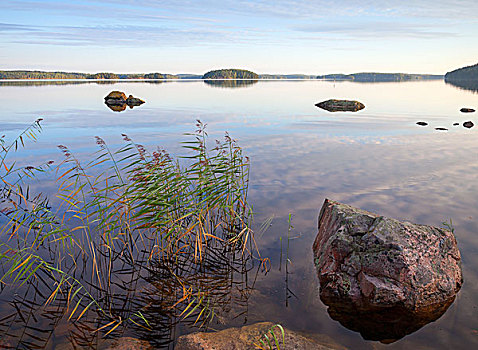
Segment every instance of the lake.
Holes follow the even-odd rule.
[[[237,141],[251,161],[248,202],[253,205],[257,242],[262,256],[271,258],[270,272],[251,269],[243,290],[247,290],[247,298],[238,297],[237,305],[230,303],[230,316],[214,320],[209,329],[220,329],[263,321],[278,323],[292,330],[322,334],[339,344],[352,349],[470,349],[478,346],[478,185],[475,176],[478,172],[478,127],[468,129],[460,125],[466,121],[478,122],[475,114],[460,113],[462,107],[478,108],[477,91],[457,88],[440,80],[391,83],[364,83],[321,81],[261,81],[251,84],[213,85],[199,81],[103,82],[65,82],[61,84],[37,82],[0,82],[0,126],[7,139],[12,139],[37,118],[43,118],[43,130],[34,144],[30,142],[18,154],[19,164],[31,164],[51,160],[60,163],[63,157],[56,146],[65,145],[82,160],[88,160],[96,150],[95,137],[100,135],[113,150],[123,144],[123,133],[150,150],[159,145],[175,155],[185,154],[180,142],[186,140],[182,134],[194,131],[197,118],[206,124],[210,140],[222,138],[226,131]],[[455,301],[440,319],[389,345],[365,340],[360,335],[330,318],[318,295],[318,282],[313,261],[312,244],[317,233],[318,214],[325,197],[396,219],[436,226],[452,220],[462,257],[464,284]],[[8,334],[8,346],[23,348],[50,348],[84,338],[95,329],[68,324],[61,308],[46,311],[41,305],[47,296],[38,291],[15,291],[3,286],[0,296],[0,333]],[[118,327],[119,334],[148,339],[157,346],[172,347],[171,341],[181,334],[197,330],[192,324],[174,324],[163,318],[157,321],[154,335],[126,327]],[[120,90],[146,101],[144,105],[114,113],[104,103],[104,97],[112,90]],[[359,100],[367,107],[359,112],[330,113],[313,105],[331,98]],[[53,191],[53,174],[32,182],[31,190]],[[288,275],[285,271],[285,246],[290,229]],[[258,228],[266,220],[269,227],[263,234]],[[154,342],[157,332],[161,333],[161,342]],[[428,122],[426,127],[415,125],[419,121]],[[439,132],[436,127],[448,128]]]

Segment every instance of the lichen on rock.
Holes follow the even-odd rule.
[[[419,225],[388,218],[326,199],[319,215],[318,233],[313,246],[315,263],[320,283],[320,298],[329,308],[329,314],[350,328],[360,331],[365,338],[379,340],[400,338],[441,316],[453,301],[463,282],[462,275],[460,254],[454,234],[448,230],[424,225]]]

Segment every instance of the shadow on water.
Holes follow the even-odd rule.
[[[229,79],[225,79],[223,80],[204,80],[204,83],[212,87],[223,88],[240,88],[252,86],[258,82],[258,80],[245,80]]]
[[[474,93],[478,93],[478,80],[468,80],[470,81],[462,80],[445,80],[446,84],[448,84],[458,88],[462,90],[471,91]]]

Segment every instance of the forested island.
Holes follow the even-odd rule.
[[[478,92],[478,64],[473,65],[457,69],[450,72],[446,73],[445,78],[445,82],[461,89],[467,90],[475,92]]]
[[[450,72],[446,73],[445,78],[446,81],[478,81],[478,64],[474,64],[476,65],[473,65],[457,69]]]
[[[367,73],[341,74],[337,74],[321,75],[317,76],[317,79],[332,80],[344,80],[358,82],[398,82],[402,81],[423,80],[443,79],[443,75],[421,74],[394,73],[386,73],[366,72]]]
[[[249,79],[254,80],[259,79],[259,75],[253,72],[247,70],[237,69],[222,69],[210,71],[204,74],[202,78],[205,79]]]

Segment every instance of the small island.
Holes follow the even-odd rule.
[[[205,79],[248,79],[252,80],[259,79],[259,75],[253,72],[247,70],[237,69],[222,69],[210,71],[204,74],[202,78]]]

